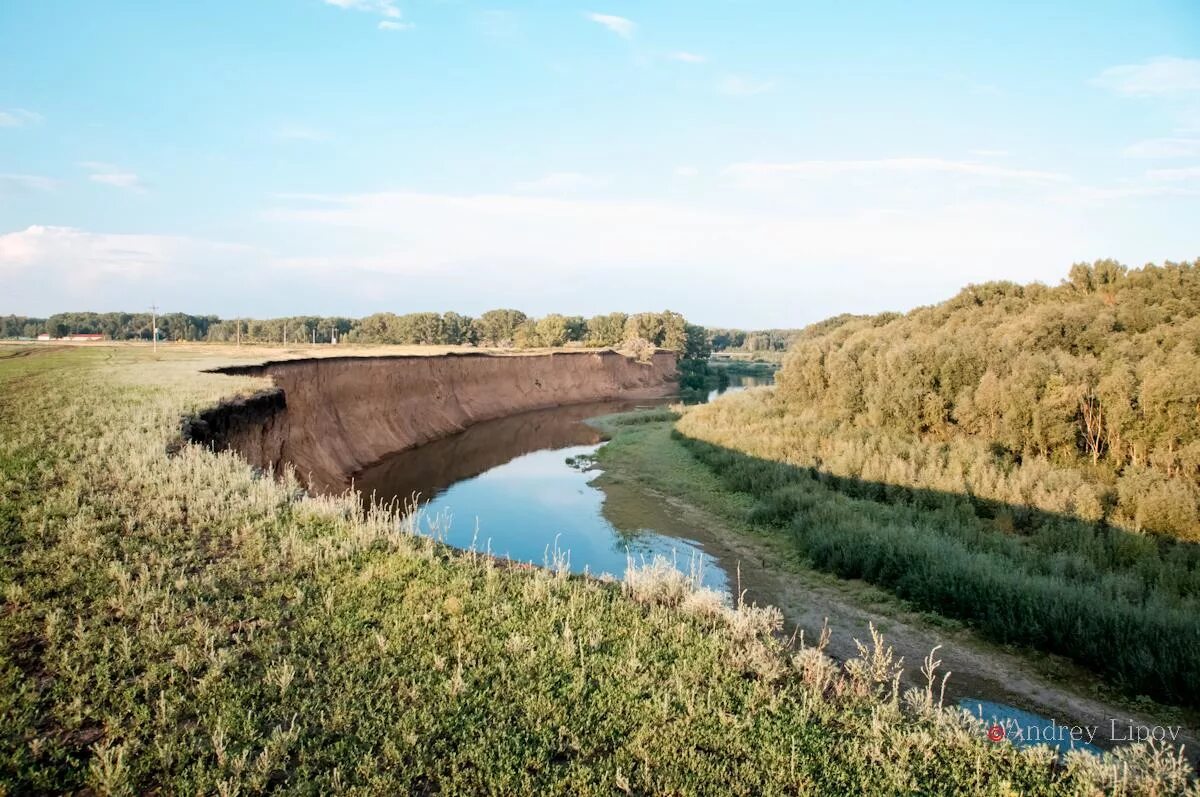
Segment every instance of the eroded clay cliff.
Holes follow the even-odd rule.
[[[273,470],[290,463],[309,487],[323,491],[345,489],[351,475],[387,456],[461,431],[475,423],[540,408],[578,403],[670,395],[676,388],[675,355],[666,351],[659,352],[646,364],[613,351],[512,355],[472,353],[425,356],[341,357],[281,361],[223,369],[228,373],[271,377],[276,388],[214,407],[185,423],[184,438],[220,449],[234,449],[254,465]]]

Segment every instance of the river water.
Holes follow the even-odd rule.
[[[421,529],[459,548],[470,548],[540,565],[565,557],[572,571],[622,576],[630,560],[639,563],[664,555],[685,572],[694,572],[705,586],[727,591],[730,577],[665,507],[647,505],[637,497],[609,495],[591,483],[600,473],[589,461],[604,441],[598,430],[584,422],[589,418],[670,403],[667,399],[581,404],[538,410],[477,424],[456,435],[396,454],[355,476],[355,485],[366,500],[407,502],[416,497],[423,507]],[[706,400],[772,382],[768,377],[732,377],[728,387],[710,391]],[[636,512],[627,504],[638,500]]]
[[[584,421],[598,416],[663,405],[673,399],[578,404],[528,412],[474,425],[458,434],[395,455],[356,475],[355,486],[367,501],[409,503],[416,499],[423,507],[420,530],[457,547],[485,552],[536,565],[567,564],[572,572],[621,577],[631,561],[637,564],[663,555],[708,587],[729,593],[738,575],[727,572],[671,507],[635,489],[611,485],[604,490],[592,483],[600,473],[590,459],[604,442],[600,433]],[[1053,726],[1053,720],[1001,703],[964,697],[958,704],[987,723],[1004,725],[1012,742],[1022,744],[1041,728]],[[699,401],[716,401],[723,395],[772,383],[770,378],[733,376],[728,387],[700,394]],[[1063,752],[1070,748],[1096,750],[1091,745],[1069,742],[1052,744]]]

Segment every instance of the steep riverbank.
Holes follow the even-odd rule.
[[[648,398],[669,395],[676,389],[675,354],[662,350],[644,363],[611,350],[504,356],[481,353],[460,353],[431,356],[343,357],[278,361],[219,369],[221,373],[271,378],[275,387],[255,395],[222,403],[185,422],[183,439],[237,452],[257,467],[276,470],[283,464],[293,465],[302,481],[315,491],[339,491],[348,486],[351,475],[389,455],[453,434],[479,422],[544,407],[628,398]]]

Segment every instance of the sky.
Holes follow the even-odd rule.
[[[1072,263],[1110,257],[1130,265],[1200,258],[1200,4],[1194,1],[800,3],[796,0],[693,0],[489,2],[466,0],[212,0],[178,3],[1,0],[0,5],[0,314],[159,309],[226,316],[339,315],[516,307],[534,315],[673,309],[710,326],[797,327],[842,312],[901,310],[946,299],[967,283],[998,279],[1058,283]]]

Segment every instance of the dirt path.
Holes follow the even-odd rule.
[[[1069,662],[1043,654],[1018,654],[990,645],[963,628],[937,628],[919,616],[893,606],[872,607],[869,595],[882,593],[860,582],[848,582],[796,567],[774,565],[784,556],[779,546],[762,537],[732,528],[718,516],[679,499],[647,488],[607,482],[602,486],[611,496],[633,490],[648,493],[673,520],[672,527],[687,530],[685,536],[700,543],[730,574],[740,573],[740,586],[749,601],[778,606],[785,616],[788,636],[798,627],[813,641],[827,622],[832,632],[827,653],[841,661],[858,655],[855,639],[870,640],[869,626],[873,623],[904,664],[906,682],[913,685],[921,678],[921,662],[937,646],[941,673],[951,672],[946,687],[947,705],[967,697],[1002,703],[1055,720],[1058,725],[1097,726],[1093,743],[1110,748],[1128,738],[1128,726],[1174,726],[1190,760],[1199,762],[1196,729],[1182,726],[1178,718],[1156,717],[1099,697],[1082,694],[1042,675],[1027,656],[1040,655],[1066,680],[1078,672],[1082,683],[1094,683],[1096,679]],[[619,504],[628,497],[627,493],[612,503]]]

